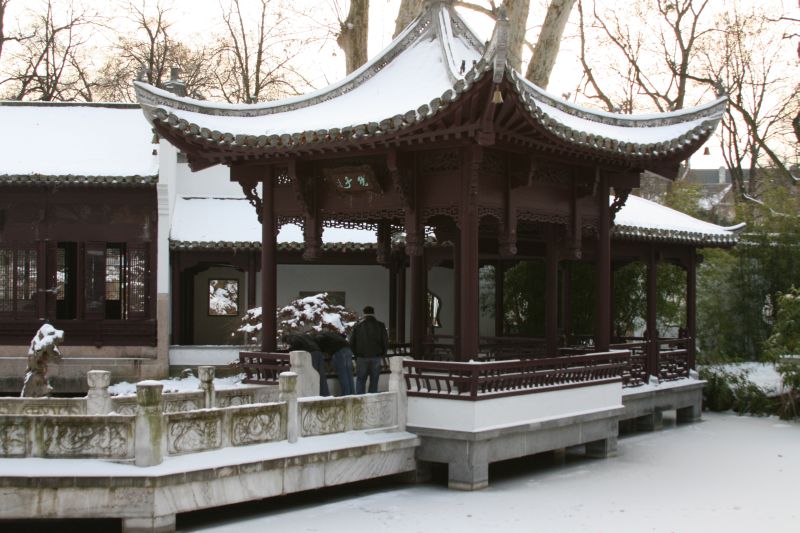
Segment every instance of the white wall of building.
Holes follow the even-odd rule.
[[[622,407],[621,397],[622,389],[621,382],[580,387],[476,401],[456,400],[445,400],[434,398],[408,397],[408,425],[457,431],[475,432],[529,423],[612,408]]]
[[[196,172],[192,172],[187,163],[177,163],[177,170],[178,177],[177,184],[177,195],[185,197],[211,197],[228,198],[233,197],[238,198],[245,197],[238,183],[230,182],[230,169],[223,165],[218,165]]]
[[[240,323],[241,317],[246,312],[246,292],[245,273],[231,267],[212,267],[197,274],[194,279],[194,343],[200,345],[211,345],[240,344],[242,338],[231,336]],[[239,316],[210,316],[208,311],[209,279],[236,279],[239,283]]]
[[[303,265],[278,265],[278,274],[277,293],[278,305],[284,305],[297,298],[300,292],[313,291],[345,291],[345,304],[347,308],[360,313],[367,304],[375,308],[377,318],[388,326],[389,314],[389,269],[378,265],[319,265],[305,264]],[[260,283],[256,285],[260,296]]]

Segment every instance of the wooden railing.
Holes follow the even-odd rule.
[[[409,396],[428,397],[475,401],[484,399],[526,394],[621,381],[623,374],[629,363],[630,353],[625,350],[568,357],[528,359],[490,362],[446,362],[409,360],[404,362],[404,374]]]
[[[274,385],[278,384],[278,378],[281,372],[289,371],[291,366],[288,353],[245,352],[244,352],[240,352],[239,357],[240,366],[245,375],[243,383],[254,384],[261,384]]]
[[[689,360],[692,338],[678,338],[676,339],[659,339],[656,343],[658,350],[658,362],[657,377],[661,380],[672,380],[687,377],[690,367]]]
[[[623,386],[630,387],[638,386],[648,381],[648,342],[640,339],[631,338],[629,339],[623,339],[623,342],[615,343],[610,345],[611,350],[627,350],[631,353],[627,370],[623,375]]]

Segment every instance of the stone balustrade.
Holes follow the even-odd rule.
[[[375,394],[341,397],[298,396],[299,390],[312,390],[308,383],[318,383],[318,377],[305,373],[310,366],[298,365],[302,373],[282,372],[278,387],[252,387],[245,389],[214,391],[214,367],[200,367],[201,390],[164,394],[161,382],[144,381],[137,384],[136,395],[122,398],[110,397],[108,393],[109,372],[90,371],[88,378],[90,388],[87,397],[65,403],[58,399],[21,400],[6,403],[14,406],[14,413],[0,415],[0,457],[100,458],[134,463],[138,466],[152,466],[162,463],[165,457],[229,447],[281,441],[296,442],[298,438],[377,428],[405,427],[405,407],[397,400],[405,391],[402,376],[402,362],[393,365],[393,391]]]

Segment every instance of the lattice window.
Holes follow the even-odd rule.
[[[126,272],[128,303],[129,318],[142,317],[146,315],[147,307],[147,276],[148,272],[147,263],[147,249],[143,246],[129,246],[128,250]]]
[[[27,312],[34,313],[36,310],[37,280],[37,252],[33,249],[17,250],[16,289],[16,303],[18,312]]]
[[[13,273],[14,271],[13,250],[0,248],[0,312],[5,313],[9,313],[13,312],[13,296],[14,278]]]
[[[38,289],[38,255],[35,248],[17,248],[5,247],[0,249],[0,313],[35,314],[36,310]]]
[[[84,284],[85,310],[86,318],[93,319],[100,319],[105,317],[106,266],[105,264],[106,254],[106,250],[105,243],[87,243],[85,255],[85,277]]]
[[[87,243],[85,258],[85,306],[87,319],[125,319],[146,317],[148,306],[148,269],[146,244],[123,244]]]

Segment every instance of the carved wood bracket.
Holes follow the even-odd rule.
[[[259,223],[263,223],[262,217],[263,207],[263,202],[258,193],[257,188],[259,181],[254,178],[240,178],[238,181],[248,202],[255,208]]]
[[[319,213],[318,182],[309,173],[299,166],[295,160],[289,160],[287,171],[294,189],[295,195],[303,213],[304,250],[302,256],[305,261],[315,261],[321,257],[322,247],[322,218]]]
[[[619,189],[615,188],[615,196],[610,208],[611,222],[613,226],[616,214],[623,208],[631,191],[631,188],[623,188]]]
[[[401,168],[398,154],[395,149],[390,149],[388,153],[386,162],[394,190],[401,196],[405,209],[416,209],[415,194],[413,175],[406,169]]]

